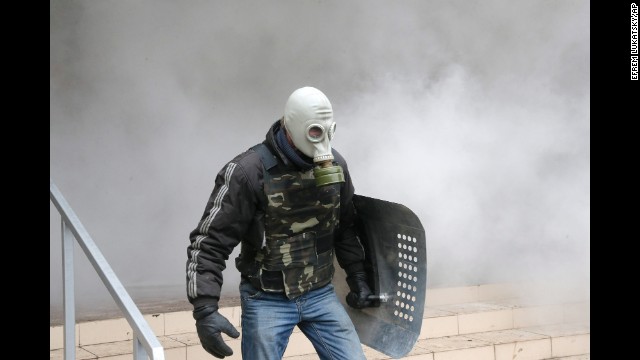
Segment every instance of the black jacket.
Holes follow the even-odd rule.
[[[190,243],[187,249],[186,279],[188,300],[196,307],[211,305],[217,305],[223,281],[222,272],[225,268],[225,264],[234,248],[241,242],[247,242],[259,247],[262,242],[264,234],[264,225],[262,219],[265,203],[263,188],[263,167],[260,154],[250,148],[229,161],[216,176],[214,188],[207,203],[202,217],[197,226],[189,235]],[[355,214],[352,201],[354,192],[346,161],[334,148],[334,160],[342,167],[345,180],[341,189],[341,207],[340,224],[334,239],[334,245],[337,261],[347,273],[363,270],[364,250],[355,232],[353,224]],[[280,127],[279,119],[271,126],[263,142],[276,157],[279,162],[296,171],[295,166],[281,151],[276,144],[275,135]]]

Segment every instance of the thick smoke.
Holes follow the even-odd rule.
[[[50,174],[126,287],[138,303],[160,298],[186,301],[185,268],[188,233],[197,225],[219,169],[235,155],[263,139],[269,125],[281,116],[286,98],[295,89],[309,84],[322,90],[331,99],[338,124],[334,146],[346,157],[358,193],[408,205],[421,218],[427,233],[429,287],[509,281],[560,281],[566,295],[588,297],[590,224],[589,1],[351,1],[278,1],[267,4],[259,1],[104,1],[96,2],[52,0],[50,4]],[[79,310],[114,306],[84,255],[76,248],[76,287]],[[60,218],[52,204],[50,212],[50,300],[52,317],[62,308]],[[236,295],[238,278],[233,261],[237,250],[226,264],[224,294]]]

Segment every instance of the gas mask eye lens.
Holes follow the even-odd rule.
[[[321,126],[317,125],[310,125],[307,131],[308,139],[313,142],[318,142],[322,139],[324,134],[324,130]]]

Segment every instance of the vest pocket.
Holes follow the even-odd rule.
[[[279,239],[268,239],[266,242],[266,253],[263,262],[263,269],[273,271],[279,271],[292,268],[303,267],[311,265],[316,265],[318,262],[318,256],[316,248],[316,236],[315,232],[307,232],[290,237]]]

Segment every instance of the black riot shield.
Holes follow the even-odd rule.
[[[365,248],[366,260],[366,268],[369,275],[369,285],[375,295],[375,306],[362,309],[354,309],[347,305],[345,299],[349,289],[345,280],[346,274],[337,264],[333,283],[339,298],[353,321],[362,343],[385,354],[394,358],[404,357],[413,348],[420,334],[425,303],[427,267],[426,256],[425,231],[418,217],[407,207],[399,204],[355,194],[354,202],[358,217],[357,224],[359,236]]]

